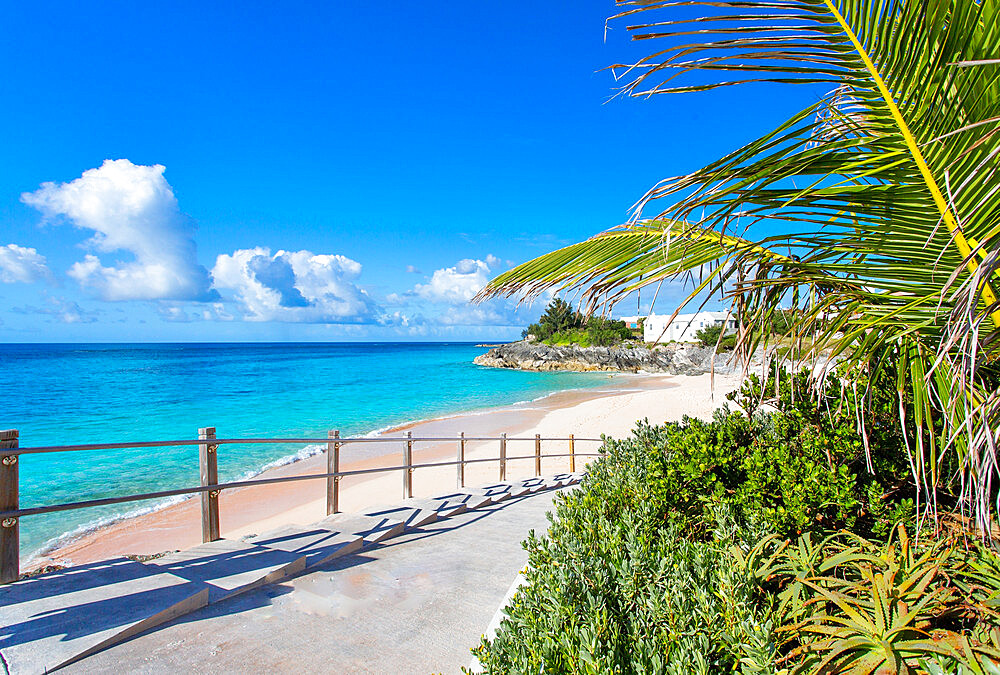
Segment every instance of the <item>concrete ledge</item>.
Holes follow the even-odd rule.
[[[547,482],[551,484],[556,484],[560,487],[576,483],[578,479],[574,478],[574,474],[568,473],[559,473],[548,478]]]
[[[383,516],[372,516],[344,513],[330,516],[318,522],[315,526],[332,531],[361,536],[366,544],[377,543],[403,533],[405,526],[404,522],[400,520]]]
[[[306,555],[260,546],[253,543],[221,539],[157,559],[144,564],[189,580],[204,583],[209,587],[209,602],[213,603],[234,595],[303,571],[306,563]]]
[[[494,500],[483,492],[478,491],[474,488],[467,490],[463,490],[436,496],[430,499],[435,500],[447,500],[451,502],[455,502],[464,503],[467,509],[475,509],[490,505]]]
[[[61,570],[0,587],[0,649],[8,674],[43,673],[66,665],[150,628],[208,604],[209,590],[205,584],[190,581],[124,558]]]
[[[494,503],[510,499],[513,495],[511,494],[512,484],[505,482],[499,482],[494,484],[482,486],[474,489],[477,493],[481,493],[485,496],[490,497]]]
[[[531,490],[523,485],[520,481],[510,482],[504,483],[507,487],[506,493],[509,499],[523,496],[530,494]]]
[[[436,521],[439,517],[438,512],[430,508],[416,505],[399,505],[395,506],[379,506],[364,510],[363,515],[371,517],[386,518],[403,521],[405,529],[416,528]]]
[[[516,483],[528,490],[528,494],[531,494],[547,488],[546,484],[543,478],[539,477],[534,477],[520,480]]]
[[[253,539],[252,544],[306,556],[305,570],[320,566],[340,556],[356,551],[362,547],[363,539],[360,535],[335,532],[326,529],[315,527],[288,526],[273,530]]]
[[[466,503],[462,501],[453,500],[442,498],[416,498],[402,501],[402,505],[406,507],[419,508],[423,508],[434,511],[439,518],[445,518],[462,513],[468,509]]]

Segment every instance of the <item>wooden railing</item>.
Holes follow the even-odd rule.
[[[463,432],[457,437],[413,437],[411,432],[399,437],[340,437],[338,430],[330,431],[326,438],[250,438],[218,439],[214,427],[199,428],[198,440],[147,441],[20,448],[18,430],[0,431],[0,584],[19,579],[19,535],[20,519],[28,516],[183,495],[200,494],[203,542],[220,539],[219,514],[219,497],[221,490],[299,481],[326,479],[326,514],[340,513],[339,484],[343,477],[398,471],[402,472],[402,495],[405,500],[413,496],[412,476],[415,469],[448,466],[456,466],[456,486],[465,487],[465,467],[470,464],[498,462],[500,481],[506,480],[507,461],[534,459],[534,475],[541,476],[542,458],[569,457],[570,472],[576,471],[576,457],[600,457],[601,452],[576,452],[576,442],[603,443],[600,438],[552,437],[510,437],[505,434],[493,437],[467,436]],[[155,447],[195,446],[199,448],[200,485],[196,486],[19,509],[19,456],[30,454]],[[327,461],[326,472],[218,483],[218,448],[228,444],[282,444],[291,445],[324,444]],[[362,443],[398,443],[402,445],[402,463],[398,465],[340,471],[341,446]],[[412,461],[413,444],[419,442],[456,442],[456,460],[418,463]],[[499,456],[466,459],[467,442],[499,441]],[[529,455],[509,456],[506,451],[508,442],[534,442],[534,453]],[[542,454],[542,442],[566,442],[566,452]]]

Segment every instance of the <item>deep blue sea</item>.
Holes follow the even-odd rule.
[[[478,367],[471,360],[487,350],[468,344],[389,343],[205,344],[0,344],[0,429],[19,428],[21,447],[129,441],[197,438],[198,427],[215,426],[219,437],[325,437],[328,430],[339,429],[342,435],[361,435],[404,422],[534,399],[556,391],[607,384],[607,374],[533,373]],[[93,451],[22,456],[20,468],[21,508],[195,485],[199,481],[197,447]],[[25,517],[21,525],[22,555],[31,555],[60,537],[77,532],[109,519],[155,505],[140,502],[111,507]],[[301,448],[264,445],[223,446],[219,458],[220,479],[227,480],[249,475],[299,452]]]

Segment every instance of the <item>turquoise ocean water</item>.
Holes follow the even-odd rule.
[[[19,428],[22,447],[144,440],[195,439],[199,427],[215,425],[219,437],[324,437],[329,429],[340,429],[342,435],[363,435],[388,426],[460,412],[531,400],[559,390],[606,385],[608,374],[518,372],[474,366],[471,359],[487,350],[468,344],[384,343],[207,344],[0,344],[0,429]],[[196,485],[199,479],[196,447],[73,452],[22,457],[20,468],[21,506],[26,507]],[[63,536],[71,536],[102,522],[154,506],[148,501],[116,506],[26,517],[21,526],[22,555],[31,555]],[[302,450],[301,446],[223,446],[219,458],[220,479],[230,480],[254,474],[270,464],[281,463]]]

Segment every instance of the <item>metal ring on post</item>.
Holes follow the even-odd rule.
[[[12,466],[17,463],[17,455],[8,455],[3,457],[2,461],[3,465],[8,466]]]
[[[17,518],[6,518],[0,521],[0,525],[4,528],[14,528],[17,524]]]
[[[220,494],[221,490],[212,490],[208,492],[211,498],[217,498]]]

